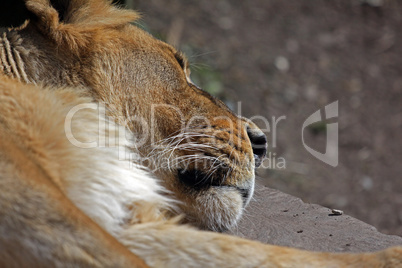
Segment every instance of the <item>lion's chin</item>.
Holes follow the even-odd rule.
[[[219,232],[223,232],[232,229],[238,222],[242,215],[244,209],[251,198],[254,188],[253,186],[247,189],[247,195],[244,194],[245,190],[230,186],[211,186],[210,188],[201,192],[196,195],[194,204],[190,207],[186,208],[186,219],[192,224],[201,229],[209,230]]]

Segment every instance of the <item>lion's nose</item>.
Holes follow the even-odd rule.
[[[266,154],[267,150],[267,140],[266,136],[260,129],[247,127],[247,133],[251,143],[254,156],[255,160],[255,167],[259,167],[261,165],[262,161]]]

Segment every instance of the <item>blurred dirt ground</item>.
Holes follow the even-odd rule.
[[[272,123],[272,117],[287,116],[278,124],[274,141],[272,130],[268,132],[272,162],[282,157],[286,160],[286,169],[259,169],[259,181],[264,184],[299,197],[305,201],[343,210],[347,213],[373,225],[384,233],[402,235],[402,33],[402,2],[397,0],[371,1],[359,1],[255,0],[248,1],[234,0],[205,1],[185,0],[150,0],[146,1],[135,1],[133,6],[143,14],[141,25],[160,38],[175,44],[189,56],[193,71],[193,79],[237,110],[237,102],[241,100],[243,116],[262,115]],[[334,168],[316,159],[304,149],[301,139],[303,121],[315,111],[339,99],[339,165]],[[307,144],[321,152],[325,150],[326,132],[324,123],[305,130]],[[373,6],[362,2],[380,4]]]

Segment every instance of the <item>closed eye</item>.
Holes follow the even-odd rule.
[[[176,52],[175,55],[175,57],[177,61],[183,70],[187,67],[186,64],[187,66],[187,61],[181,52]]]
[[[181,67],[184,71],[185,74],[188,81],[189,82],[191,82],[190,75],[190,71],[188,61],[187,59],[182,52],[177,51],[174,55],[175,55],[175,58]]]

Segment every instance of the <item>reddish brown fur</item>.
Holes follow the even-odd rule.
[[[141,224],[133,225],[118,242],[83,213],[64,194],[69,183],[65,178],[75,161],[85,161],[85,152],[70,150],[63,131],[62,123],[69,108],[79,103],[98,101],[107,105],[110,116],[139,136],[149,133],[132,117],[140,117],[151,126],[153,105],[171,105],[180,109],[181,118],[177,118],[177,111],[161,106],[155,112],[156,122],[151,130],[156,142],[171,136],[187,124],[191,131],[213,135],[214,139],[203,136],[192,137],[191,141],[200,144],[216,143],[216,149],[195,150],[185,149],[172,152],[175,157],[196,155],[202,153],[221,157],[228,169],[221,168],[207,189],[193,189],[179,181],[177,170],[158,169],[155,173],[180,202],[180,206],[188,221],[202,228],[217,230],[228,228],[236,223],[246,202],[237,188],[251,190],[254,180],[254,162],[253,151],[247,132],[247,127],[259,132],[257,127],[246,119],[237,117],[222,103],[196,87],[189,80],[187,66],[181,67],[174,48],[156,39],[129,23],[138,17],[136,13],[118,9],[101,0],[59,0],[57,10],[46,0],[27,0],[26,5],[32,14],[32,20],[22,27],[8,32],[2,42],[12,47],[13,53],[0,53],[2,63],[0,81],[0,155],[2,192],[0,215],[13,220],[0,222],[0,226],[15,233],[14,239],[0,232],[0,247],[10,247],[9,251],[0,251],[0,261],[9,266],[23,266],[31,262],[41,265],[69,264],[87,266],[144,266],[129,250],[154,266],[176,266],[179,260],[186,266],[220,266],[311,267],[323,267],[329,264],[335,267],[398,267],[402,261],[402,249],[396,248],[374,254],[345,255],[308,252],[268,245],[215,233],[198,231],[171,221],[143,222],[154,217],[141,215]],[[152,139],[137,149],[144,157],[151,152]],[[28,246],[30,242],[44,253],[34,255]],[[201,116],[212,123],[203,129],[205,122],[191,119]],[[43,86],[28,86],[21,82],[39,84]],[[43,85],[52,87],[55,91],[44,89]],[[21,81],[12,81],[5,76],[9,76]],[[72,85],[75,89],[59,88]],[[204,172],[209,173],[208,167],[204,167]],[[85,125],[78,127],[85,131]]]
[[[1,77],[0,86],[0,181],[1,188],[0,209],[0,267],[29,267],[35,264],[45,267],[53,267],[57,265],[92,266],[145,267],[144,263],[125,248],[114,238],[103,230],[79,210],[75,206],[63,193],[62,171],[60,166],[53,166],[54,162],[47,158],[56,157],[66,164],[61,154],[66,151],[67,140],[55,122],[64,123],[65,113],[71,107],[89,100],[67,91],[56,92],[30,86]],[[37,243],[37,250],[42,258],[35,254],[31,243]],[[48,120],[48,114],[52,112],[53,120]],[[47,155],[50,151],[60,155]],[[46,109],[38,109],[39,104]],[[51,140],[52,144],[43,144]],[[49,150],[49,145],[55,148]]]

